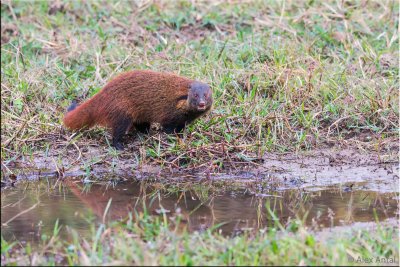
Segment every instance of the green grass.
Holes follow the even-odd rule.
[[[45,156],[52,159],[46,166],[60,173],[78,167],[89,175],[94,167],[101,165],[109,172],[123,167],[133,170],[150,165],[173,169],[219,171],[246,164],[257,165],[266,152],[296,152],[336,145],[352,146],[380,152],[398,150],[399,116],[399,1],[257,1],[232,4],[221,1],[149,1],[143,6],[136,5],[134,1],[64,1],[62,7],[48,1],[1,1],[1,174],[17,171],[13,167],[26,167]],[[347,257],[399,257],[397,228],[380,228],[374,232],[356,230],[344,238],[337,236],[322,240],[304,227],[274,227],[234,237],[224,237],[216,231],[189,234],[178,227],[178,222],[167,223],[163,218],[141,214],[139,219],[91,227],[92,235],[86,239],[70,228],[72,240],[63,240],[58,236],[60,226],[56,225],[52,236],[43,238],[43,243],[38,247],[1,240],[2,265],[106,264],[167,265],[197,265],[201,264],[240,265],[339,265],[358,264]],[[147,69],[172,72],[209,83],[212,87],[215,104],[213,111],[186,128],[183,139],[162,134],[136,135],[126,140],[130,147],[119,153],[109,146],[109,133],[104,129],[96,128],[78,133],[67,132],[62,125],[63,115],[73,99],[85,100],[97,93],[111,78],[124,71],[133,69]],[[207,194],[199,188],[198,195]]]
[[[4,1],[1,5],[2,37],[1,54],[1,157],[7,166],[19,160],[29,161],[41,154],[51,155],[60,167],[71,168],[75,159],[79,159],[75,164],[90,166],[96,161],[110,162],[116,158],[130,158],[133,168],[143,164],[153,163],[165,167],[208,168],[217,170],[231,167],[238,162],[254,162],[268,152],[299,151],[341,144],[351,145],[381,151],[393,149],[398,136],[399,100],[398,2],[327,1],[257,1],[232,5],[222,1],[200,2],[180,1],[173,4],[169,1],[149,2],[144,6],[122,1],[64,2],[63,8],[45,1],[37,1],[33,3]],[[96,93],[113,77],[119,73],[130,69],[148,69],[173,72],[209,83],[212,87],[215,103],[213,111],[190,126],[185,132],[183,140],[158,134],[134,136],[127,151],[119,154],[109,147],[109,134],[103,129],[97,128],[75,135],[64,130],[61,123],[64,112],[73,99],[85,100]],[[86,150],[98,147],[98,159],[92,160]]]
[[[30,244],[22,246],[16,242],[8,242],[1,238],[2,266],[21,265],[163,265],[215,265],[253,265],[361,265],[361,259],[373,259],[372,264],[384,265],[376,261],[378,257],[382,263],[383,259],[395,261],[399,259],[398,241],[398,227],[380,226],[374,231],[358,229],[333,234],[322,237],[304,227],[300,221],[294,221],[285,227],[278,223],[276,226],[260,230],[256,233],[248,232],[238,236],[228,237],[219,234],[217,229],[211,229],[201,233],[197,232],[189,233],[181,229],[179,217],[171,221],[165,217],[152,217],[145,212],[136,215],[135,221],[130,215],[126,222],[113,222],[90,227],[92,234],[88,237],[83,237],[74,230],[67,227],[71,237],[68,241],[60,238],[58,234],[62,225],[55,224],[53,232],[51,236],[42,235],[42,242],[38,247],[32,248]]]

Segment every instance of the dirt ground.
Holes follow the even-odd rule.
[[[154,165],[142,164],[136,167],[129,158],[120,158],[113,162],[114,166],[110,166],[110,161],[100,160],[98,164],[91,164],[90,167],[77,164],[74,165],[70,158],[63,158],[61,163],[55,161],[55,155],[35,155],[32,161],[18,162],[10,169],[19,174],[15,176],[9,176],[2,182],[2,186],[28,179],[33,180],[45,177],[52,177],[59,178],[90,175],[92,180],[117,179],[124,180],[154,178],[175,180],[191,180],[196,181],[204,179],[231,181],[238,183],[256,183],[265,182],[277,190],[291,189],[296,188],[310,190],[319,190],[325,187],[336,185],[343,186],[344,190],[367,190],[383,192],[399,192],[399,164],[398,155],[391,153],[381,154],[349,148],[344,149],[334,148],[333,149],[315,150],[298,154],[292,153],[266,153],[261,163],[247,165],[217,173],[206,169],[187,172],[183,169],[179,170],[173,170]],[[85,152],[82,157],[91,158],[96,155],[97,149]],[[63,166],[72,166],[67,169]]]
[[[315,189],[336,184],[345,184],[355,190],[352,184],[356,184],[357,189],[385,192],[399,192],[399,162],[397,156],[392,155],[364,154],[361,152],[353,149],[346,149],[337,151],[331,150],[323,150],[315,151],[302,155],[295,155],[291,154],[281,155],[272,154],[267,156],[263,168],[272,172],[274,176],[283,178],[289,188],[293,186],[291,184],[295,183],[302,188]]]

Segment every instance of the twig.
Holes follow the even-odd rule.
[[[40,202],[38,202],[29,208],[23,211],[22,211],[4,223],[2,223],[2,226],[8,226],[8,222],[9,223],[15,219],[16,218],[23,214],[28,212],[35,208]]]
[[[24,122],[20,127],[13,135],[13,136],[4,143],[4,147],[7,147],[15,138],[26,125],[26,124],[30,122],[35,118],[36,118],[37,115],[34,116],[30,119]]]

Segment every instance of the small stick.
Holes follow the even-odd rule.
[[[13,141],[23,128],[25,128],[26,124],[32,121],[36,116],[36,115],[34,116],[30,119],[25,121],[20,127],[13,135],[10,139],[5,142],[4,147],[6,147]]]
[[[8,222],[3,223],[2,222],[2,226],[8,226],[8,223],[10,223],[12,221],[16,218],[23,214],[28,212],[36,207],[40,202],[38,202],[29,208],[23,211],[22,211],[7,221]]]

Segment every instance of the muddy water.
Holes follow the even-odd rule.
[[[63,227],[61,233],[63,237],[68,238],[68,227],[78,230],[81,235],[90,235],[90,221],[100,223],[104,220],[117,220],[127,218],[129,213],[142,212],[144,205],[150,214],[156,215],[165,214],[169,219],[178,215],[182,216],[181,227],[186,228],[190,231],[201,231],[218,224],[222,224],[219,228],[225,235],[233,235],[244,231],[272,226],[276,223],[268,209],[274,212],[279,219],[280,223],[287,227],[288,220],[296,218],[300,219],[307,225],[318,228],[345,225],[349,225],[355,222],[367,222],[375,220],[375,216],[381,220],[398,217],[399,193],[380,193],[368,191],[353,191],[348,187],[337,188],[333,187],[319,191],[289,190],[279,192],[275,191],[265,192],[256,196],[245,189],[240,189],[228,192],[214,194],[206,197],[201,197],[201,190],[191,190],[183,192],[169,192],[157,190],[157,186],[144,183],[128,182],[112,185],[93,184],[84,186],[81,182],[71,180],[55,186],[49,180],[42,182],[20,184],[17,188],[3,190],[1,196],[1,207],[2,236],[8,240],[16,239],[23,243],[28,242],[35,243],[40,242],[44,235],[51,236],[57,219]],[[103,215],[111,198],[111,205],[105,217]]]

